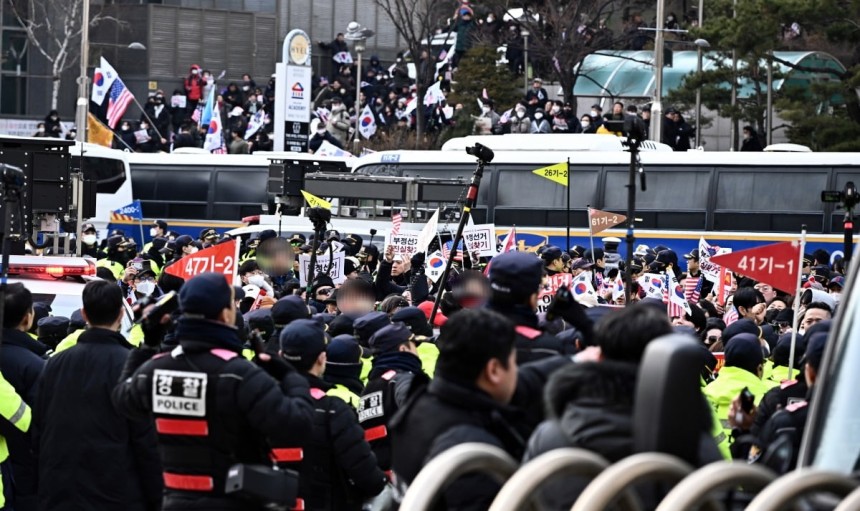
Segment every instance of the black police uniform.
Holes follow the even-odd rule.
[[[763,426],[757,440],[751,448],[748,461],[762,463],[780,474],[786,473],[796,467],[801,442],[809,410],[808,401],[795,402],[776,412]]]
[[[302,501],[295,507],[307,510],[360,511],[364,501],[380,493],[386,484],[387,478],[377,465],[377,461],[365,437],[364,430],[359,426],[354,409],[340,398],[325,394],[334,386],[313,375],[304,374],[310,387],[310,395],[314,402],[315,410],[311,440],[304,445],[291,444],[273,447],[274,458],[282,467],[299,471],[299,497]]]
[[[758,435],[768,420],[772,417],[780,410],[785,408],[790,405],[805,401],[808,393],[808,386],[802,375],[800,379],[783,382],[780,386],[772,388],[763,397],[757,408],[757,410],[753,425],[750,431],[754,435]]]
[[[15,329],[4,329],[2,350],[0,350],[0,368],[4,377],[27,404],[33,407],[35,403],[37,382],[46,362],[40,355],[46,347],[26,333]],[[38,479],[37,458],[32,449],[31,434],[22,432],[7,421],[0,421],[0,433],[7,440],[15,483],[15,509],[24,510],[36,509],[36,494]]]
[[[179,320],[175,333],[180,345],[170,353],[162,353],[147,361],[155,353],[151,349],[142,349],[132,353],[120,383],[114,391],[114,403],[127,415],[136,417],[152,415],[155,420],[164,472],[165,493],[163,507],[164,511],[187,509],[242,510],[262,509],[262,505],[225,493],[225,479],[230,466],[237,463],[259,464],[268,462],[271,448],[266,439],[279,444],[303,443],[310,437],[313,409],[306,380],[294,372],[287,373],[279,384],[261,369],[241,356],[242,343],[234,328],[216,322],[185,317]]]

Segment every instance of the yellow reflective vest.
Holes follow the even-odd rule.
[[[341,384],[335,384],[335,386],[326,393],[328,396],[337,397],[341,399],[348,404],[357,410],[361,401],[359,396],[351,391],[345,386]]]
[[[754,396],[754,404],[758,405],[765,393],[778,384],[767,380],[763,380],[755,374],[735,366],[724,366],[720,371],[717,379],[707,385],[703,390],[711,405],[715,416],[720,425],[719,431],[714,431],[715,439],[724,455],[730,443],[732,429],[728,419],[732,401],[738,397],[746,386]]]
[[[26,433],[29,429],[32,417],[31,409],[17,393],[11,384],[0,373],[0,415],[15,427],[21,431]],[[9,452],[5,437],[0,436],[0,463],[4,462],[9,458]],[[5,499],[3,491],[3,482],[0,478],[0,509],[5,505]]]

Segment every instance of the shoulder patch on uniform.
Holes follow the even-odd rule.
[[[311,388],[310,390],[310,394],[314,399],[319,400],[326,396],[326,394],[322,389],[316,388]]]
[[[798,383],[798,380],[784,380],[780,385],[780,389],[785,389],[790,387]]]
[[[541,331],[524,325],[520,325],[515,328],[516,333],[521,335],[526,338],[532,340],[540,336],[542,333]]]
[[[209,351],[213,355],[223,360],[228,361],[238,356],[235,352],[229,350],[223,349],[213,349]]]
[[[799,401],[799,402],[788,404],[785,408],[785,410],[789,412],[793,412],[798,410],[808,405],[808,401]]]
[[[392,380],[396,375],[398,373],[394,370],[390,370],[381,375],[381,379],[388,381]]]
[[[161,358],[168,355],[168,353],[167,352],[163,352],[157,354],[152,357],[153,360]]]

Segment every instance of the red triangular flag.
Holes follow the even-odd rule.
[[[207,272],[223,273],[229,284],[233,284],[237,269],[237,240],[232,240],[199,251],[194,254],[185,256],[177,262],[166,267],[164,271],[169,274],[187,280],[199,274]]]
[[[792,294],[796,293],[797,280],[799,272],[800,241],[791,241],[773,244],[711,257],[711,262],[720,266],[726,267],[742,275],[760,282],[766,283],[781,291]]]

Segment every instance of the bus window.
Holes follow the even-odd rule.
[[[85,180],[97,180],[97,193],[102,194],[111,194],[116,193],[126,180],[125,173],[125,168],[122,160],[89,156],[85,156],[84,174]],[[72,168],[80,168],[80,156],[72,155]]]
[[[531,172],[535,167],[510,168],[506,165],[499,173],[499,182],[496,206],[501,207],[534,207],[539,204],[541,208],[565,208],[567,203],[565,192],[567,188],[548,179],[536,175]],[[599,172],[599,168],[571,167],[571,173],[570,201],[573,208],[582,208],[589,204],[596,205]]]
[[[710,169],[690,171],[679,168],[658,168],[649,165],[646,169],[647,179],[647,191],[637,190],[636,201],[637,209],[648,210],[687,210],[704,212],[707,208],[707,203],[710,180]],[[628,170],[614,169],[608,169],[606,176],[604,209],[613,210],[626,210],[628,194],[626,186],[629,180]]]
[[[743,171],[718,169],[716,210],[741,211],[790,211],[821,212],[820,191],[827,189],[828,179],[828,172],[810,172],[808,168],[800,172],[784,169],[773,168],[765,172],[758,172],[754,169],[747,169]],[[778,200],[763,201],[762,198],[778,198]],[[775,175],[780,176],[776,180]]]

